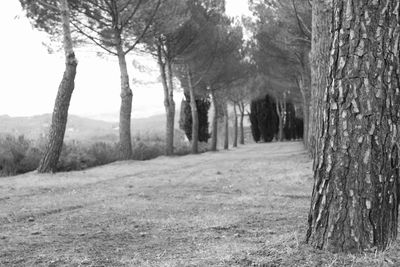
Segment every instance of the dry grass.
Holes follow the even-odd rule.
[[[85,171],[46,175],[28,174],[21,176],[0,179],[0,266],[400,266],[400,248],[397,243],[383,253],[354,256],[336,255],[315,250],[303,243],[312,181],[311,176],[311,163],[299,142],[251,145],[230,151],[172,158],[161,157],[147,162],[121,162]]]

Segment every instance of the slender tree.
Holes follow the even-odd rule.
[[[132,155],[131,132],[131,116],[133,95],[130,85],[130,81],[126,59],[127,54],[135,48],[144,39],[163,0],[146,1],[142,0],[90,0],[86,1],[70,0],[71,8],[74,12],[71,18],[71,22],[78,33],[90,42],[96,45],[110,54],[117,57],[119,65],[121,82],[120,91],[121,102],[119,123],[120,155],[120,159],[130,159]]]
[[[53,29],[51,31],[52,26],[58,26],[63,29],[61,34],[63,41],[63,45],[65,57],[65,69],[62,80],[59,86],[52,116],[52,121],[50,126],[47,144],[45,151],[38,168],[38,172],[42,173],[49,172],[55,172],[57,169],[57,164],[61,153],[68,116],[68,111],[73,91],[78,62],[75,56],[71,34],[70,25],[70,12],[67,0],[61,0],[48,4],[37,2],[25,1],[21,1],[22,6],[27,10],[28,16],[34,19],[35,25],[40,28],[44,29],[53,34],[57,34],[57,30]],[[41,18],[35,20],[34,18]]]
[[[399,112],[400,99],[399,94],[400,67],[399,52],[400,28],[399,10],[400,0],[365,1],[359,0],[333,0],[331,34],[329,39],[330,49],[329,73],[326,77],[327,86],[321,95],[323,127],[321,131],[321,137],[318,142],[322,146],[318,151],[318,163],[314,175],[315,180],[308,222],[307,241],[315,247],[336,252],[358,252],[375,248],[382,250],[396,239],[398,226],[399,186]]]
[[[233,141],[233,147],[237,147],[238,145],[238,121],[237,108],[237,104],[235,103],[233,103],[234,120],[234,124],[233,126],[234,130]]]

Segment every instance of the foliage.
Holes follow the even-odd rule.
[[[21,136],[17,138],[11,136],[7,136],[4,138],[0,139],[0,176],[4,176],[20,174],[34,170],[38,166],[41,156],[42,150],[34,146],[33,146],[32,142],[28,140]]]
[[[258,75],[262,77],[259,81],[261,85],[257,87],[259,96],[267,93],[285,102],[284,98],[289,97],[292,103],[302,103],[303,96],[309,100],[310,80],[310,66],[308,57],[311,47],[311,7],[308,1],[295,0],[291,1],[278,0],[268,1],[262,1],[252,0],[250,6],[257,20],[246,23],[253,33],[253,39],[249,46],[251,51],[252,59],[256,65]],[[300,88],[298,82],[299,78],[305,81],[306,88]]]
[[[283,132],[284,130],[284,136],[286,140],[290,140],[297,139],[296,132],[296,114],[294,105],[290,102],[287,102],[286,105],[286,110],[284,126]]]
[[[69,0],[70,16],[70,22],[74,29],[74,38],[77,43],[89,43],[99,47],[111,54],[117,55],[116,45],[121,44],[123,52],[125,55],[137,46],[147,34],[151,23],[161,4],[161,0],[152,0],[148,1],[136,0],[114,0],[110,1],[98,0],[83,1],[77,0]],[[22,6],[35,27],[45,31],[50,34],[53,38],[59,38],[61,35],[59,30],[55,26],[60,24],[60,20],[58,15],[57,0],[19,0]]]
[[[0,176],[10,176],[24,173],[34,171],[38,166],[44,151],[46,140],[42,139],[35,141],[25,139],[23,136],[16,138],[12,136],[6,136],[0,139]],[[109,142],[96,142],[92,143],[84,142],[80,142],[72,140],[64,143],[59,162],[57,166],[57,171],[69,171],[82,170],[111,163],[118,160],[118,147],[117,143]],[[149,160],[164,155],[165,140],[156,134],[145,133],[136,135],[133,139],[133,160],[141,160],[139,161]],[[176,132],[176,155],[185,155],[190,154],[190,145],[184,139],[181,133]],[[209,149],[205,143],[200,146],[199,152],[204,152]]]
[[[208,129],[209,128],[208,117],[208,113],[211,103],[209,98],[202,98],[200,99],[196,99],[196,103],[198,114],[199,124],[199,128],[198,130],[199,134],[198,138],[200,142],[205,142],[207,143],[210,136]],[[192,135],[192,119],[190,102],[190,98],[185,99],[187,100],[182,100],[181,107],[181,111],[180,115],[179,126],[185,133],[187,138],[191,141]]]
[[[276,104],[272,97],[266,94],[265,98],[260,99],[252,101],[250,107],[251,111],[250,116],[251,125],[253,137],[256,142],[258,142],[262,140],[266,142],[271,142],[276,134],[278,130],[278,116],[276,110]]]

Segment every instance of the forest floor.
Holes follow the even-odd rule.
[[[337,255],[312,249],[304,241],[312,184],[311,161],[300,142],[254,144],[227,151],[180,157],[162,157],[146,162],[125,161],[84,171],[44,175],[32,173],[20,176],[0,179],[0,266],[400,266],[400,244],[395,244],[385,252],[359,255]]]

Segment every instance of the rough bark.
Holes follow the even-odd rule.
[[[234,110],[234,132],[233,143],[233,147],[237,147],[238,141],[238,121],[237,108],[237,104],[235,103],[233,104]]]
[[[320,0],[318,1],[314,1],[312,7],[312,18],[313,22],[312,27],[312,46],[310,55],[311,71],[311,94],[310,113],[311,119],[309,125],[310,136],[308,137],[309,143],[308,147],[315,164],[314,165],[318,165],[317,158],[318,151],[317,150],[319,146],[318,141],[321,138],[320,133],[322,117],[321,116],[322,112],[321,107],[322,94],[327,85],[327,77],[329,69],[329,56],[330,44],[329,40],[330,36],[330,24],[332,21],[332,0]]]
[[[224,105],[224,139],[224,148],[225,150],[229,149],[229,118],[228,107],[226,103]]]
[[[132,100],[133,97],[129,82],[129,76],[127,68],[126,59],[125,54],[122,47],[122,41],[119,35],[116,41],[116,47],[119,64],[120,71],[121,93],[120,95],[121,99],[120,114],[119,123],[119,134],[120,158],[124,160],[128,160],[132,157],[131,124]]]
[[[318,164],[315,171],[315,180],[308,222],[309,226],[306,240],[315,247],[336,252],[357,252],[375,248],[382,250],[397,238],[399,194],[399,157],[398,152],[400,113],[400,87],[399,52],[400,26],[399,13],[400,0],[363,1],[359,0],[335,0],[333,4],[330,43],[331,45],[329,71],[327,86],[323,93],[322,105],[323,109],[321,133]]]
[[[74,82],[76,74],[77,65],[78,63],[74,53],[70,29],[69,12],[68,4],[67,0],[60,0],[60,10],[63,32],[63,43],[65,55],[65,65],[66,65],[62,80],[59,86],[53,112],[51,125],[49,130],[48,141],[45,151],[38,168],[38,172],[42,173],[49,172],[55,172],[57,168],[57,164],[61,153],[65,132],[68,116],[68,111],[71,98],[74,88]]]
[[[192,137],[191,139],[192,145],[191,149],[193,154],[197,154],[198,152],[199,129],[199,123],[198,112],[196,102],[193,85],[192,82],[192,77],[189,66],[187,67],[188,85],[190,97],[190,102],[192,121]]]
[[[211,99],[212,100],[213,112],[211,139],[211,151],[217,151],[217,146],[218,128],[218,107],[216,98],[214,90],[211,87],[210,91]]]

